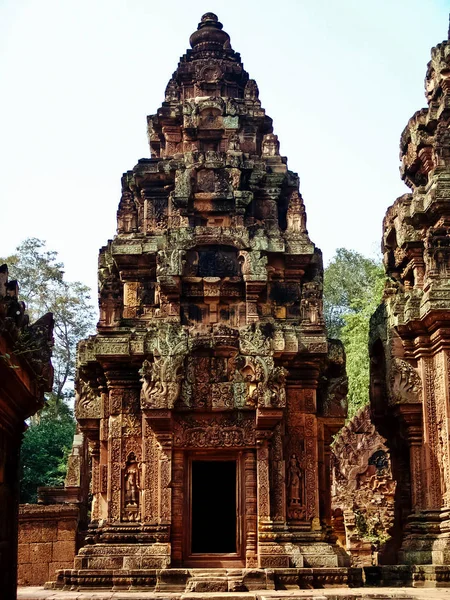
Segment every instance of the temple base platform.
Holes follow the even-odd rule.
[[[272,569],[220,568],[201,569],[197,568],[140,569],[136,570],[80,569],[62,570],[58,572],[56,581],[46,584],[46,589],[71,591],[92,590],[141,590],[157,592],[207,593],[244,592],[259,590],[296,590],[333,587],[348,587],[361,586],[363,582],[363,572],[361,568],[337,567],[333,568],[276,568]]]

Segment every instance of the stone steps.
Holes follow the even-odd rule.
[[[18,588],[18,600],[288,600],[295,597],[301,600],[450,600],[450,589],[422,588],[423,589],[405,588],[352,588],[274,591],[268,590],[261,590],[250,592],[200,592],[174,593],[135,591],[89,591],[79,592],[47,590],[41,587]]]

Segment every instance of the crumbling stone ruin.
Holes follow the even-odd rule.
[[[393,475],[397,482],[396,501],[397,553],[395,561],[408,566],[390,570],[391,575],[405,582],[434,584],[448,581],[448,565],[450,561],[450,445],[449,441],[450,293],[450,128],[450,41],[445,41],[432,49],[425,80],[427,107],[416,112],[409,121],[401,137],[401,176],[411,191],[397,199],[388,210],[383,223],[383,256],[388,279],[382,305],[372,319],[370,339],[371,369],[371,406],[376,426],[387,441],[392,461]]]
[[[190,46],[168,83],[162,107],[147,120],[151,158],[142,160],[122,177],[122,194],[117,215],[117,235],[99,252],[99,333],[79,344],[76,415],[81,431],[88,438],[92,465],[92,518],[86,545],[80,550],[72,568],[60,572],[56,585],[77,588],[139,585],[158,590],[222,591],[352,582],[353,572],[331,533],[330,462],[332,437],[345,422],[347,383],[343,350],[339,343],[327,341],[322,308],[322,255],[309,238],[298,175],[288,169],[270,119],[261,106],[257,84],[248,75],[216,15],[207,12],[190,38]]]
[[[0,589],[5,598],[16,598],[17,564],[17,532],[19,495],[18,490],[18,464],[20,447],[25,426],[25,419],[36,413],[43,405],[45,392],[51,390],[53,379],[53,369],[50,361],[53,342],[53,318],[51,314],[47,314],[31,325],[24,305],[18,298],[19,287],[17,281],[8,279],[8,268],[6,264],[0,266]]]

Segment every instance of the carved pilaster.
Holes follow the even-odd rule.
[[[437,454],[439,450],[439,441],[437,427],[436,398],[435,393],[435,375],[434,362],[432,357],[427,357],[420,360],[420,369],[422,374],[423,390],[423,412],[424,416],[423,425],[423,437],[426,467],[425,471],[426,481],[426,488],[424,492],[425,509],[438,509],[441,505],[440,475]]]
[[[286,501],[285,462],[283,459],[283,452],[281,430],[281,425],[279,424],[275,427],[271,442],[271,459],[270,463],[271,473],[271,515],[274,523],[284,524],[286,520]]]
[[[172,469],[172,457],[173,435],[172,433],[165,434],[159,433],[157,437],[160,450],[159,462],[158,466],[159,470],[159,493],[158,520],[160,524],[170,524],[172,515],[171,506],[171,491]]]
[[[185,473],[184,464],[184,453],[180,450],[174,450],[172,462],[172,528],[171,532],[172,554],[172,562],[174,565],[181,564],[183,557],[183,525],[184,503],[184,496],[183,492],[184,488]]]
[[[269,456],[268,439],[264,436],[258,437],[256,441],[257,447],[256,453],[257,463],[257,494],[259,530],[261,530],[261,525],[263,524],[270,523],[270,490],[269,467]]]
[[[89,451],[91,462],[91,489],[92,497],[91,520],[94,521],[98,521],[100,517],[101,488],[100,485],[100,442],[96,441],[89,441]]]
[[[159,451],[157,445],[156,437],[149,424],[147,419],[144,419],[143,426],[143,511],[142,518],[144,522],[157,524],[158,515],[158,461]]]
[[[313,529],[320,527],[319,518],[318,480],[318,459],[317,436],[317,421],[315,416],[311,415],[305,415],[305,476],[306,498],[306,511],[307,517],[311,520]]]
[[[442,350],[435,356],[436,379],[435,380],[435,390],[437,410],[437,420],[441,476],[442,507],[450,508],[450,446],[449,442],[450,438],[449,423],[449,356],[448,351]]]
[[[130,511],[124,509],[127,503],[125,479],[134,481],[133,485],[133,493],[136,498],[136,503],[139,507],[139,511],[133,511],[133,520],[140,518],[141,490],[141,481],[142,441],[141,418],[139,410],[139,384],[137,370],[114,368],[105,371],[107,381],[109,401],[108,436],[108,491],[107,495],[108,509],[108,518],[111,522],[130,521]],[[140,472],[132,476],[126,474],[131,470]],[[135,462],[136,466],[131,466],[131,460]]]
[[[246,568],[256,568],[258,563],[257,558],[257,485],[256,460],[254,451],[246,451],[244,457],[245,505],[245,514],[246,546],[245,550],[246,560]]]

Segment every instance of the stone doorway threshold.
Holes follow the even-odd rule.
[[[219,592],[181,593],[148,592],[140,591],[90,591],[78,592],[47,590],[41,587],[23,587],[18,589],[17,600],[204,600],[281,600],[293,598],[304,600],[450,600],[450,588],[445,589],[427,588],[394,588],[390,587],[362,588],[348,588],[305,590],[266,590],[247,592],[233,592],[223,593]]]

